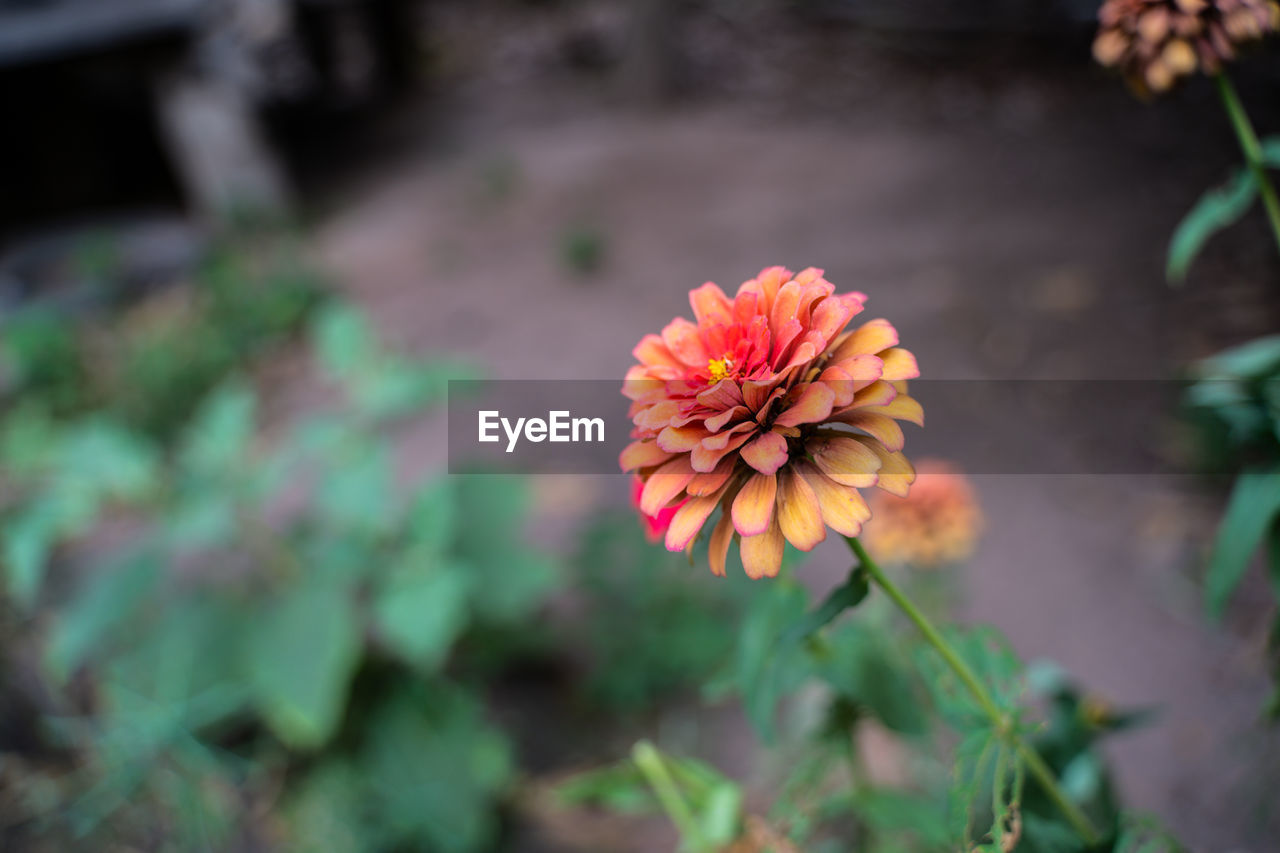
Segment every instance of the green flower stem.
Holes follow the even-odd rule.
[[[1270,221],[1278,249],[1280,249],[1280,201],[1269,178],[1261,145],[1251,122],[1233,85],[1223,72],[1214,76],[1218,91],[1242,150],[1247,164],[1253,174]]]
[[[632,759],[653,790],[668,817],[675,826],[683,841],[693,850],[700,851],[708,849],[694,816],[679,790],[671,774],[657,749],[649,741],[639,741],[632,749]]]
[[[846,537],[861,567],[915,625],[970,692],[1005,742],[1011,746],[1078,834],[1090,845],[1098,843],[1098,835],[1088,817],[1063,792],[1049,767],[1040,756],[1013,728],[1011,718],[1002,711],[972,670],[928,619],[884,573],[878,565],[867,553],[856,537]]]

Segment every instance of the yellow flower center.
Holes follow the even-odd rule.
[[[726,356],[720,359],[711,359],[708,363],[708,368],[711,382],[718,382],[726,378],[733,366],[730,358]]]

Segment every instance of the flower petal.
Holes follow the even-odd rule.
[[[662,337],[654,334],[646,334],[633,350],[633,356],[644,365],[658,365],[678,368],[683,367],[664,342]]]
[[[858,437],[857,440],[864,444],[880,458],[882,463],[878,473],[878,486],[889,493],[902,497],[906,497],[915,478],[915,469],[903,453],[890,451],[875,440]]]
[[[799,398],[787,408],[775,419],[774,424],[778,426],[797,426],[802,424],[817,423],[824,421],[831,415],[836,393],[827,385],[822,383],[809,383],[804,388]]]
[[[670,459],[673,454],[662,449],[653,441],[643,440],[634,442],[626,447],[620,454],[619,463],[623,471],[631,471],[639,468],[650,467],[663,463]]]
[[[740,544],[740,551],[745,572],[751,579],[758,579],[762,577],[775,577],[780,570],[785,544],[777,519],[774,519],[764,532],[753,536],[742,536]]]
[[[811,488],[818,500],[823,522],[838,533],[847,536],[859,536],[863,522],[870,518],[871,512],[857,488],[838,484],[809,463],[803,463],[797,467],[798,473]]]
[[[872,413],[865,410],[854,410],[840,416],[839,421],[859,428],[878,440],[890,451],[897,451],[902,449],[905,443],[905,437],[899,424],[893,418],[880,414]]]
[[[898,394],[889,402],[883,405],[863,407],[861,411],[888,416],[894,418],[908,421],[924,427],[924,413],[921,404],[913,398],[905,394]]]
[[[847,438],[841,437],[820,438],[809,441],[806,447],[816,465],[823,473],[836,482],[847,486],[866,487],[876,483],[875,476],[883,461],[868,444],[851,435]]]
[[[886,319],[874,319],[854,330],[841,340],[831,358],[836,361],[862,354],[876,354],[899,344],[899,337],[895,328]]]
[[[687,485],[686,490],[691,496],[699,496],[719,492],[732,475],[736,466],[736,458],[726,455],[715,467],[713,471],[696,473]]]
[[[721,289],[715,283],[709,282],[690,292],[690,303],[698,325],[715,324],[728,324],[732,322],[732,305]]]
[[[673,356],[686,365],[697,368],[705,368],[709,358],[701,339],[699,328],[685,318],[676,318],[662,330],[662,340]]]
[[[709,542],[709,562],[712,573],[722,577],[726,575],[725,565],[728,549],[734,534],[730,513],[727,506],[713,529]]]
[[[762,434],[744,447],[741,452],[742,459],[758,472],[769,475],[774,473],[788,461],[788,448],[786,439],[778,433],[773,431]]]
[[[667,550],[676,552],[684,550],[701,529],[706,520],[719,502],[719,495],[712,495],[692,498],[683,504],[675,513],[666,532],[665,545]]]
[[[823,523],[819,501],[813,488],[789,465],[780,475],[777,508],[778,523],[785,538],[799,550],[808,551],[825,539],[826,529]]]
[[[884,364],[882,378],[890,381],[917,378],[920,374],[917,362],[913,354],[903,348],[894,348],[883,351],[879,354]]]
[[[735,498],[732,505],[732,516],[735,529],[743,536],[750,536],[766,532],[774,513],[774,505],[777,492],[777,480],[776,475],[757,473],[747,480]]]
[[[656,515],[673,499],[681,493],[694,474],[688,455],[680,455],[661,466],[646,480],[640,501],[640,510],[647,515]]]
[[[702,440],[711,434],[701,426],[678,427],[668,426],[658,434],[657,443],[660,448],[673,453],[688,452],[698,445]]]
[[[692,468],[697,472],[702,473],[712,472],[724,457],[741,447],[751,436],[751,432],[730,436],[723,447],[709,447],[710,439],[706,440],[692,451],[689,456]],[[725,432],[719,435],[727,435]]]

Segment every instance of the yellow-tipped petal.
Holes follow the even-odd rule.
[[[776,475],[757,473],[748,479],[736,496],[732,506],[732,516],[735,529],[743,536],[758,535],[767,530],[774,514],[774,507],[777,490],[777,480]]]
[[[839,484],[826,476],[814,466],[804,463],[796,467],[797,471],[813,491],[818,501],[823,522],[837,532],[847,536],[857,536],[861,531],[862,524],[872,515],[866,503],[856,488]]]
[[[672,458],[673,454],[662,449],[653,441],[636,441],[626,447],[620,454],[619,461],[622,471],[629,471],[661,464]]]
[[[751,579],[758,579],[762,577],[775,577],[780,570],[785,544],[778,522],[775,518],[763,533],[752,536],[742,536],[740,543],[740,551],[745,572]]]
[[[727,456],[718,463],[712,472],[697,472],[687,485],[685,490],[692,496],[698,496],[710,494],[720,491],[732,476],[735,466],[735,460],[731,457]]]
[[[905,443],[905,436],[897,421],[890,417],[881,414],[871,413],[864,410],[855,410],[841,416],[841,421],[864,431],[879,441],[890,450],[901,450]]]
[[[778,523],[785,538],[799,550],[808,551],[824,540],[826,535],[826,528],[823,523],[820,504],[811,486],[789,465],[780,475],[777,504]]]
[[[864,439],[858,439],[881,459],[882,465],[878,473],[879,478],[877,484],[881,489],[900,497],[906,497],[909,491],[910,485],[914,482],[916,474],[914,467],[903,453],[890,451],[874,439]]]
[[[884,363],[882,378],[889,381],[917,378],[920,374],[918,365],[914,355],[907,350],[900,348],[892,348],[879,353],[880,357]]]
[[[895,346],[899,343],[899,337],[895,328],[886,319],[873,319],[849,333],[839,344],[832,356],[833,361],[840,361],[863,354],[875,354]]]
[[[713,530],[709,542],[709,560],[710,568],[713,574],[722,577],[726,575],[725,565],[728,551],[734,532],[729,509],[726,507]]]
[[[692,541],[720,500],[718,495],[691,498],[676,511],[666,532],[665,547],[670,551],[678,552],[684,550]]]
[[[810,441],[806,447],[818,468],[835,482],[854,487],[865,487],[875,483],[875,476],[882,464],[881,458],[855,435],[847,438],[839,437],[823,438]]]
[[[694,474],[687,456],[678,456],[661,466],[646,480],[640,501],[640,510],[646,515],[654,516],[682,492]]]

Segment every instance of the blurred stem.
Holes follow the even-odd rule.
[[[855,537],[846,538],[863,571],[875,582],[915,625],[924,637],[934,648],[969,691],[995,727],[999,737],[1015,751],[1076,832],[1091,846],[1099,841],[1098,835],[1087,816],[1063,792],[1049,767],[1035,750],[1014,729],[1009,715],[1003,712],[973,671],[922,612],[883,572]]]
[[[685,844],[692,850],[703,851],[708,849],[692,812],[680,792],[660,753],[649,741],[642,740],[633,746],[632,759],[655,793],[665,812],[676,828]]]
[[[1222,101],[1240,145],[1247,164],[1254,176],[1270,222],[1277,246],[1280,251],[1280,201],[1270,180],[1261,145],[1251,122],[1234,86],[1224,73],[1218,73],[1214,78]]]

